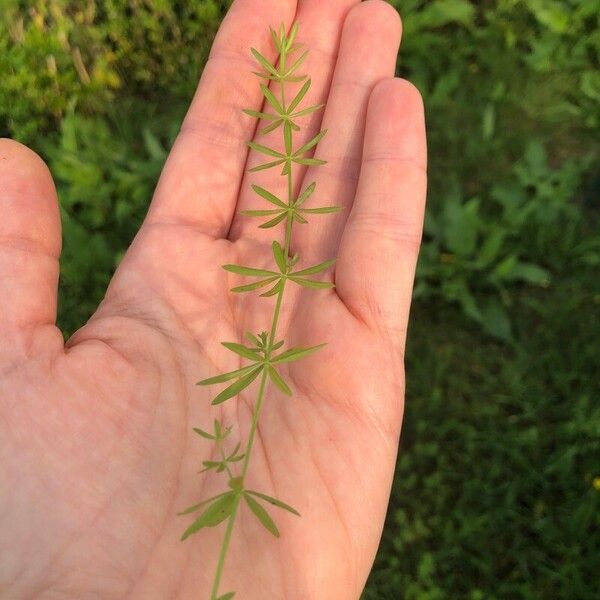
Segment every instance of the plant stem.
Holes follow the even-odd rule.
[[[251,426],[241,472],[242,486],[249,467],[250,459],[267,384],[268,372],[266,368],[262,371],[257,399],[253,410]],[[232,512],[228,519],[227,527],[221,548],[211,592],[211,600],[217,600],[219,587],[224,565],[232,534],[238,509],[241,499],[241,495],[239,495]],[[270,358],[271,348],[274,344],[286,283],[286,278],[277,296],[266,354],[267,362]],[[284,247],[284,254],[287,263],[289,256],[289,250],[291,242],[293,220],[292,214],[288,213],[286,221]],[[291,206],[293,201],[293,189],[292,170],[291,165],[287,175],[288,205]],[[282,106],[285,106],[284,86],[282,84]]]
[[[233,510],[229,518],[218,561],[212,588],[211,593],[211,600],[217,600],[218,596],[218,590],[224,566],[226,555],[229,547],[236,515],[240,500],[239,496]]]
[[[262,374],[258,396],[253,412],[253,417],[244,459],[241,476],[243,480],[247,473],[248,468],[255,435],[257,427],[260,412],[266,388],[267,376],[267,372],[265,369]]]
[[[286,221],[286,229],[284,247],[284,255],[287,261],[289,255],[289,248],[291,241],[293,219],[290,213],[288,213]],[[288,185],[288,206],[292,206],[293,198],[293,189],[292,178],[291,165],[290,170],[287,177]]]

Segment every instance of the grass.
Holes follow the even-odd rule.
[[[600,386],[596,373],[600,344],[596,322],[600,298],[594,294],[594,276],[584,270],[566,277],[550,290],[535,294],[521,293],[518,301],[515,345],[510,349],[477,333],[455,309],[427,304],[415,308],[409,342],[407,406],[400,455],[382,544],[364,599],[522,598],[592,598],[598,583],[600,540],[597,535],[600,500],[597,458],[600,448],[600,408],[597,403]]]

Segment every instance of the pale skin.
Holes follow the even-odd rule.
[[[195,382],[241,365],[219,342],[242,340],[243,332],[269,329],[274,299],[232,295],[228,289],[242,280],[222,270],[220,264],[233,263],[272,268],[271,240],[283,237],[280,229],[258,230],[259,221],[238,214],[239,209],[265,208],[249,188],[255,182],[278,194],[286,184],[276,170],[250,174],[245,171],[263,160],[244,144],[255,135],[256,121],[240,112],[242,108],[261,109],[261,94],[249,52],[250,45],[274,59],[268,26],[300,21],[299,41],[312,50],[304,69],[314,81],[304,105],[327,102],[326,109],[303,120],[299,143],[326,127],[329,131],[315,153],[329,164],[294,173],[297,189],[317,181],[313,206],[343,205],[342,214],[312,216],[309,225],[295,226],[292,247],[306,266],[337,256],[339,261],[326,275],[336,283],[333,291],[287,289],[277,336],[290,346],[328,343],[322,351],[281,370],[295,392],[292,399],[268,387],[246,485],[286,501],[301,511],[301,517],[270,507],[282,537],[275,540],[245,507],[240,507],[219,593],[236,590],[239,599],[355,599],[360,596],[377,550],[390,493],[403,411],[404,383],[403,358],[413,279],[421,236],[426,184],[426,148],[422,101],[414,86],[393,76],[402,27],[397,13],[382,0],[236,0],[222,25],[188,113],[163,172],[147,216],[93,317],[65,343],[55,324],[61,235],[57,199],[50,173],[38,156],[15,141],[0,140],[0,595],[4,599],[208,599],[224,528],[205,529],[183,543],[178,540],[191,519],[175,516],[178,511],[226,488],[227,479],[213,473],[197,475],[201,460],[209,457],[214,446],[191,431],[196,426],[210,431],[215,417],[234,427],[228,445],[247,438],[257,385],[217,408],[209,404],[220,388],[195,387]],[[269,135],[268,143],[280,144],[280,131]]]

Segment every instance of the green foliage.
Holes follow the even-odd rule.
[[[423,249],[419,266],[415,298],[443,297],[447,301],[458,303],[466,315],[481,325],[486,332],[506,341],[511,340],[511,312],[515,294],[522,285],[547,287],[552,285],[552,271],[557,272],[570,263],[579,251],[578,244],[582,215],[572,200],[573,190],[580,188],[583,175],[590,165],[588,160],[567,160],[557,169],[550,168],[543,146],[537,140],[527,143],[524,157],[516,162],[511,174],[504,181],[491,185],[486,198],[474,197],[464,201],[458,184],[449,185],[438,214],[429,212],[425,228],[426,243]]]
[[[553,274],[568,266],[581,215],[573,200],[591,166],[598,163],[598,148],[591,140],[600,134],[600,113],[597,93],[598,71],[593,59],[599,52],[600,3],[566,0],[561,2],[501,0],[477,3],[464,0],[408,1],[394,3],[404,15],[404,37],[399,70],[417,84],[425,98],[430,149],[430,191],[426,230],[416,297],[440,296],[460,305],[465,314],[480,324],[486,332],[506,341],[511,340],[511,290],[520,285],[551,285]],[[547,160],[544,148],[553,147],[551,161]]]
[[[249,494],[244,494],[244,499],[250,509],[266,529],[276,537],[280,536],[278,528],[266,510]]]
[[[596,365],[599,348],[597,270],[600,265],[598,145],[600,122],[600,79],[598,67],[600,1],[592,0],[392,0],[403,16],[404,32],[398,72],[414,81],[424,95],[428,125],[430,189],[426,227],[407,354],[407,407],[400,458],[383,543],[364,598],[370,599],[593,598],[598,590],[598,491],[594,486],[600,422],[593,400],[598,397]],[[63,217],[64,249],[61,264],[59,323],[67,333],[77,329],[95,307],[117,262],[141,222],[164,157],[177,131],[227,0],[33,0],[3,0],[0,15],[0,132],[30,144],[46,158],[57,177]],[[285,215],[280,205],[264,197],[264,225]],[[263,121],[263,130],[284,125],[281,116],[247,111]],[[291,121],[322,107],[295,108]],[[294,68],[287,78],[298,77],[304,65],[300,55]],[[257,336],[248,347],[260,348]]]
[[[3,0],[0,21],[0,72],[4,75],[0,92],[0,130],[4,129],[25,142],[33,142],[39,134],[53,129],[74,106],[83,114],[108,114],[111,102],[118,98],[153,98],[155,103],[161,96],[189,99],[194,88],[220,18],[229,2],[225,0],[204,0],[200,2],[188,2],[184,0],[41,0]]]
[[[409,343],[406,414],[396,476],[382,544],[364,599],[401,598],[405,600],[470,598],[573,599],[593,598],[598,585],[600,542],[597,533],[600,522],[600,483],[597,457],[600,451],[600,381],[597,376],[597,357],[600,352],[597,318],[599,300],[596,276],[592,267],[581,265],[561,280],[561,285],[532,292],[524,288],[515,296],[514,349],[508,351],[500,344],[475,333],[454,307],[432,302],[416,308]]]

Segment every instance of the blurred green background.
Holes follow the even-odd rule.
[[[430,188],[425,237],[420,263],[407,354],[407,407],[398,466],[382,544],[363,599],[597,599],[600,587],[600,418],[598,365],[600,353],[600,134],[600,0],[394,0],[404,19],[404,42],[397,73],[412,79],[423,93],[427,110],[430,154]],[[228,4],[227,0],[2,0],[0,19],[0,132],[32,146],[47,159],[58,184],[65,236],[60,289],[60,325],[67,334],[84,322],[99,300],[115,266],[141,222],[158,175],[195,86],[213,36]]]

